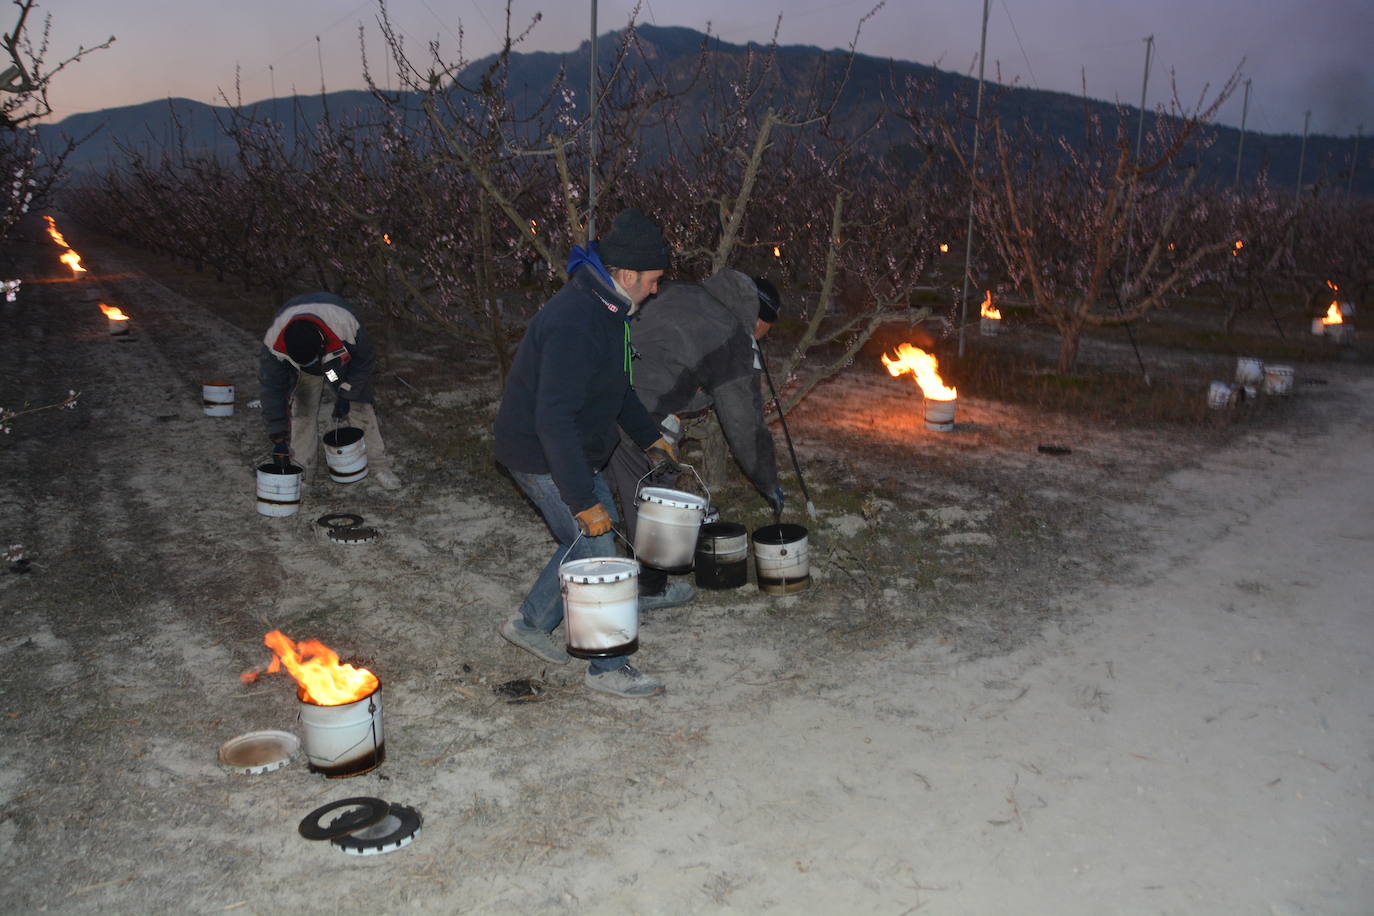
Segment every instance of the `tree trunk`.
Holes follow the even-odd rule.
[[[1080,338],[1083,328],[1081,323],[1076,322],[1065,328],[1062,334],[1057,366],[1057,372],[1061,375],[1069,375],[1073,372],[1078,354]]]

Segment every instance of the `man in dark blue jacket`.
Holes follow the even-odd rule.
[[[520,612],[500,625],[501,636],[544,660],[563,665],[572,659],[551,634],[564,617],[558,567],[567,560],[617,555],[614,538],[615,504],[602,472],[623,430],[638,447],[676,459],[675,451],[664,439],[632,388],[629,317],[654,292],[669,262],[669,250],[658,227],[639,210],[627,209],[617,215],[607,236],[585,249],[574,247],[569,260],[569,282],[545,304],[531,322],[512,362],[495,425],[495,456],[541,513],[559,545],[520,606]],[[630,666],[627,655],[590,659],[584,682],[593,689],[623,697],[644,697],[662,693],[664,686]]]

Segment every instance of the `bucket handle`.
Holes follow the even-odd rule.
[[[579,525],[577,535],[560,559],[560,567],[567,559],[567,557],[575,546],[582,538],[584,535]],[[611,530],[627,547],[630,550],[631,558],[637,560],[637,556],[633,546],[621,533],[614,525]]]
[[[676,462],[677,467],[690,470],[697,481],[706,498],[708,508],[711,501],[710,493],[703,480],[692,465],[680,462]],[[661,468],[667,461],[655,467],[651,467],[649,471],[638,480],[635,490],[637,500],[645,480]]]

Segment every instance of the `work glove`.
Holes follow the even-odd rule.
[[[349,414],[351,402],[341,397],[337,397],[335,401],[332,413],[332,417],[337,420],[341,420],[347,417]]]
[[[611,518],[603,504],[598,503],[592,507],[577,513],[575,518],[583,533],[591,537],[595,537],[605,534],[611,530],[612,524]]]
[[[660,463],[668,465],[670,470],[678,469],[679,457],[675,446],[664,437],[661,437],[645,450],[647,456],[652,463]]]
[[[785,496],[782,487],[778,484],[770,493],[765,494],[765,498],[773,510],[775,518],[780,518],[783,512],[785,501]]]

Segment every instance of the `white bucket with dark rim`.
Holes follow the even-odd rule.
[[[748,577],[748,532],[744,525],[730,522],[714,522],[705,524],[701,527],[694,559],[694,579],[698,587],[710,590],[721,590],[737,588],[746,584]]]
[[[304,750],[311,770],[331,778],[342,778],[370,772],[384,761],[385,753],[380,683],[369,695],[353,702],[331,706],[324,706],[304,700],[298,690],[298,700]]]
[[[303,469],[295,465],[278,466],[274,461],[258,465],[256,470],[257,492],[257,510],[260,514],[271,517],[284,517],[296,514],[300,507],[303,476]]]
[[[1237,361],[1235,380],[1236,384],[1247,388],[1259,385],[1264,379],[1264,364],[1259,358],[1239,357]]]
[[[658,487],[641,487],[636,498],[637,518],[634,546],[635,554],[639,561],[649,566],[672,573],[681,573],[691,570],[698,537],[708,504],[708,499],[688,492]]]
[[[366,447],[363,431],[356,427],[340,427],[326,433],[323,437],[325,456],[331,479],[336,483],[347,484],[358,482],[366,478],[368,474]]]
[[[617,557],[596,557],[563,562],[559,568],[560,586],[564,600],[566,641],[568,654],[581,658],[597,658],[632,654],[638,649],[638,587],[639,565],[636,560]]]
[[[933,431],[952,431],[955,425],[954,420],[956,411],[957,399],[937,400],[926,398],[923,402],[924,420],[926,428]]]
[[[786,595],[806,590],[810,584],[807,529],[801,525],[781,523],[757,529],[752,536],[758,586],[761,591],[775,595]]]
[[[202,385],[204,415],[218,417],[232,416],[234,410],[235,392],[234,386],[230,383],[224,382],[211,382]]]
[[[1268,395],[1285,396],[1291,394],[1294,377],[1294,369],[1290,366],[1269,365],[1265,367],[1263,392]]]
[[[1237,390],[1233,385],[1219,381],[1212,381],[1209,388],[1207,400],[1209,408],[1216,410],[1229,408],[1235,406],[1237,399]]]
[[[1001,319],[982,317],[980,320],[980,332],[981,336],[996,336],[999,332],[1001,324]]]

